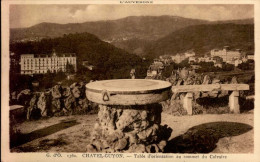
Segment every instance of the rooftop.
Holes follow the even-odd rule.
[[[56,56],[59,57],[76,57],[76,54],[74,53],[53,53],[55,54],[51,53],[53,54],[23,54],[20,56],[34,56],[36,58],[42,58],[55,56],[54,57]]]

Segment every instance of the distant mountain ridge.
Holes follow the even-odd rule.
[[[163,16],[132,16],[120,19],[115,20],[99,21],[80,23],[56,24],[58,23],[42,23],[26,28],[22,28],[10,29],[10,38],[11,42],[15,41],[28,40],[35,40],[45,38],[54,38],[63,36],[64,34],[75,33],[82,33],[87,32],[95,35],[102,40],[110,43],[131,53],[143,54],[145,47],[150,45],[150,43],[158,39],[162,38],[175,31],[182,29],[186,27],[204,24],[222,24],[226,23],[243,24],[254,24],[254,19],[235,20],[223,21],[211,21],[195,19],[185,18],[177,16],[169,16],[165,15]]]
[[[214,21],[211,23],[216,24],[224,24],[228,23],[237,24],[254,24],[254,19],[253,18],[249,18],[247,19],[243,19],[233,20],[219,21]]]
[[[143,38],[151,40],[154,40],[177,29],[179,29],[191,25],[195,25],[205,23],[209,22],[208,21],[192,19],[185,18],[174,16],[132,16],[130,17],[122,18],[122,19],[103,21],[99,21],[80,23],[59,24],[53,23],[41,23],[28,28],[21,28],[11,29],[10,34],[11,40],[16,40],[33,37],[58,37],[64,35],[62,34],[87,32],[97,36],[103,40],[113,40],[127,38],[125,39],[134,38]]]
[[[254,24],[233,24],[231,23],[227,24],[223,24],[207,24],[192,26],[187,27],[176,31],[152,43],[146,47],[145,52],[147,56],[152,57],[157,57],[160,55],[176,55],[174,54],[185,52],[189,50],[193,50],[196,54],[202,56],[207,53],[209,53],[211,49],[216,48],[222,48],[227,45],[231,47],[231,49],[240,49],[247,53],[254,53]]]

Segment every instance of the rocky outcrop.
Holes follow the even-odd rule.
[[[58,99],[61,98],[62,94],[62,87],[59,85],[55,85],[55,86],[51,88],[51,94],[54,99]]]
[[[41,116],[48,116],[46,115],[50,114],[51,100],[51,95],[48,93],[41,92],[37,103],[37,107],[41,110]]]
[[[42,116],[57,116],[71,114],[82,114],[87,113],[93,110],[92,108],[93,106],[97,109],[97,105],[94,104],[88,101],[85,94],[85,85],[84,81],[79,83],[74,83],[68,87],[63,87],[60,85],[56,85],[51,88],[50,89],[43,92],[32,92],[31,90],[27,89],[22,91],[17,95],[17,99],[21,105],[25,106],[27,109],[27,119],[31,119],[34,114],[33,111],[37,111]],[[93,112],[97,112],[97,110],[96,110]]]
[[[24,106],[28,107],[31,99],[32,97],[32,93],[30,89],[24,89],[26,90],[22,90],[17,96],[17,99],[18,103]]]
[[[38,94],[34,94],[30,101],[29,106],[27,109],[27,119],[28,121],[31,117],[32,111],[37,108],[34,107],[36,107],[38,98],[37,95]]]

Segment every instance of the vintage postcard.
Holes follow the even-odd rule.
[[[260,161],[258,116],[259,78],[257,74],[259,58],[259,20],[260,1],[255,0],[233,1],[191,1],[125,0],[104,1],[100,0],[72,1],[59,0],[49,1],[41,1],[3,0],[2,5],[2,42],[1,119],[1,149],[3,162],[27,161],[123,161],[141,161],[145,160],[160,161]]]

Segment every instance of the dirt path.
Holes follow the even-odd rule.
[[[254,114],[253,112],[245,114],[226,114],[220,115],[218,114],[214,115],[208,114],[189,116],[174,116],[163,113],[162,116],[162,125],[166,124],[173,129],[171,136],[169,140],[174,143],[182,144],[184,140],[187,144],[186,138],[192,139],[193,145],[195,140],[204,142],[206,138],[212,145],[212,147],[208,148],[211,152],[218,153],[252,153],[254,148],[253,127],[254,123],[253,120]],[[19,142],[12,144],[15,146],[10,150],[13,152],[86,152],[86,144],[90,143],[90,136],[93,126],[97,119],[97,115],[79,115],[75,116],[54,117],[47,119],[43,119],[36,121],[27,121],[18,125],[17,128],[20,129],[23,135]],[[200,151],[204,151],[197,148],[192,152]],[[204,147],[209,144],[203,142]],[[178,150],[179,152],[183,152],[183,150]],[[173,144],[170,148],[176,145]]]

